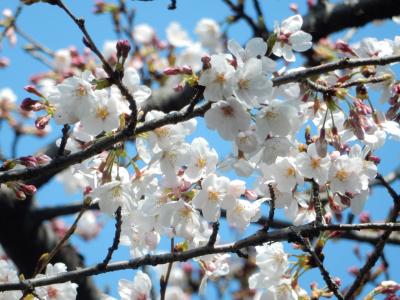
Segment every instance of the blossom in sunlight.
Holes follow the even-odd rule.
[[[118,291],[120,296],[122,300],[150,300],[151,296],[150,294],[152,285],[150,277],[145,273],[139,270],[136,274],[133,282],[128,280],[124,279],[119,280],[118,285]]]
[[[207,140],[201,137],[193,139],[190,149],[190,160],[183,176],[189,181],[196,181],[205,176],[215,171],[218,160],[218,155],[215,149],[209,147]]]
[[[191,45],[192,42],[189,37],[187,32],[182,28],[180,24],[176,22],[172,22],[166,29],[167,39],[170,44],[176,47],[183,47]]]
[[[277,38],[272,50],[273,54],[277,56],[282,57],[287,61],[291,62],[295,61],[295,57],[292,50],[303,52],[311,48],[312,46],[312,36],[309,34],[301,30],[303,22],[301,15],[297,15],[290,17],[282,22],[280,27],[278,23],[275,23],[274,33],[276,34]]]
[[[193,205],[197,208],[201,209],[204,217],[207,221],[212,222],[216,222],[220,216],[220,212],[221,204],[224,199],[226,195],[229,179],[225,177],[219,177],[215,174],[211,174],[202,180],[202,188],[193,200]]]
[[[155,32],[153,28],[146,24],[139,24],[135,26],[133,32],[133,37],[135,41],[139,43],[148,44],[152,42],[155,37]]]
[[[71,300],[76,299],[77,293],[77,289],[78,285],[69,281],[68,282],[52,284],[47,286],[36,287],[35,291],[41,299],[58,300]],[[38,275],[34,278],[43,278],[57,276],[58,274],[67,272],[67,266],[63,263],[57,263],[53,265],[49,263],[46,268],[45,275],[41,274]]]
[[[271,73],[275,71],[276,63],[271,59],[265,56],[268,47],[266,43],[262,38],[253,38],[249,40],[244,48],[237,42],[234,40],[229,40],[228,45],[228,49],[234,56],[236,60],[237,64],[240,69],[243,65],[247,62],[253,58],[261,61],[262,70],[264,74]]]
[[[211,67],[203,72],[200,78],[199,83],[200,85],[205,86],[204,97],[206,99],[214,102],[228,97],[232,95],[233,90],[234,86],[234,78],[233,78],[235,70],[233,66],[229,64],[224,54],[219,54],[217,55],[212,55],[210,63],[211,63]]]
[[[215,21],[211,19],[203,18],[197,24],[195,31],[202,45],[207,48],[213,49],[213,50],[218,47],[220,41],[219,41],[221,37],[221,33],[219,25]]]
[[[227,99],[226,101],[218,101],[217,103],[213,103],[211,109],[206,112],[204,117],[207,127],[217,130],[221,137],[227,140],[232,140],[238,135],[239,131],[245,131],[249,127],[251,119],[249,114],[244,108],[242,104],[232,97]]]
[[[3,259],[0,259],[0,284],[14,282],[18,282],[19,280],[17,273],[17,272],[13,266],[7,261]],[[3,292],[0,292],[0,300],[16,299],[20,299],[22,296],[22,292],[20,291],[7,291]]]

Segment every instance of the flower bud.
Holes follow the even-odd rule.
[[[27,156],[19,158],[19,162],[23,165],[27,167],[36,167],[38,164],[37,159],[33,156]]]
[[[28,85],[23,88],[28,92],[33,94],[41,98],[45,98],[44,97],[33,85]]]
[[[48,124],[50,120],[50,116],[48,114],[47,116],[43,116],[36,119],[35,124],[36,128],[40,130],[46,129],[45,128]]]
[[[122,57],[124,61],[128,56],[131,49],[131,47],[128,40],[119,40],[116,45],[117,53],[117,58]]]
[[[186,65],[184,65],[181,69],[181,73],[187,75],[192,75],[193,73],[193,71],[191,67]]]
[[[181,73],[181,72],[180,68],[176,67],[167,67],[169,68],[165,68],[163,72],[164,74],[169,76],[173,75],[177,75]]]
[[[21,109],[25,111],[39,111],[43,109],[43,103],[37,100],[34,100],[30,98],[25,98],[22,102],[20,106]]]
[[[47,155],[43,154],[36,156],[37,163],[40,165],[44,165],[49,163],[52,159]]]
[[[23,192],[24,194],[29,195],[33,195],[36,191],[37,190],[35,186],[33,185],[20,184],[19,190]]]

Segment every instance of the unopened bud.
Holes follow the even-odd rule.
[[[378,156],[373,155],[369,155],[368,160],[372,162],[376,165],[380,164],[381,160]]]
[[[291,3],[289,6],[290,10],[294,12],[295,14],[299,14],[298,5],[295,3]]]
[[[20,106],[21,109],[25,111],[39,111],[43,109],[44,108],[43,103],[37,100],[34,100],[30,98],[25,98],[22,102]]]
[[[27,156],[19,158],[19,162],[23,165],[29,167],[36,167],[38,164],[37,159],[33,156]]]
[[[19,188],[19,189],[27,195],[33,195],[36,191],[37,190],[35,186],[33,185],[31,185],[21,184]]]
[[[361,214],[360,212],[359,218],[361,223],[369,223],[371,222],[371,218],[369,213],[367,212],[362,212]]]
[[[44,165],[49,163],[52,159],[47,155],[43,154],[36,156],[37,163],[40,165]]]
[[[211,59],[211,57],[209,56],[203,56],[201,59],[201,60],[203,64],[202,69],[205,70],[211,68],[211,63],[210,65]]]
[[[23,88],[28,92],[33,94],[41,98],[45,98],[44,97],[33,85],[28,85]]]
[[[184,88],[182,84],[179,84],[175,86],[174,89],[175,92],[182,92]]]
[[[335,44],[335,49],[340,50],[341,52],[350,54],[354,56],[357,56],[355,52],[352,49],[349,44],[341,40],[338,40]]]
[[[257,193],[253,190],[250,190],[246,189],[244,195],[248,200],[253,201],[257,199],[258,197]]]
[[[163,72],[165,75],[169,75],[168,76],[181,74],[181,69],[177,67],[167,67],[169,68],[165,68]]]
[[[48,124],[50,120],[50,116],[48,114],[47,116],[43,116],[36,119],[35,124],[36,128],[40,130],[46,129],[45,128]]]
[[[122,57],[124,61],[125,60],[129,54],[131,47],[128,40],[119,40],[116,45],[117,52],[117,56],[118,58]]]
[[[0,68],[3,68],[8,66],[9,64],[10,63],[8,58],[4,57],[0,57]]]
[[[181,73],[187,75],[192,75],[193,73],[193,71],[191,67],[186,65],[184,65],[181,69]]]

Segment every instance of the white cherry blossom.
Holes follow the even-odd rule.
[[[122,300],[150,300],[151,296],[150,294],[152,285],[150,277],[146,274],[139,270],[136,274],[133,282],[128,280],[124,279],[119,280],[118,285],[118,291],[120,296]]]
[[[235,70],[233,66],[229,64],[225,55],[223,54],[211,55],[211,68],[204,71],[201,75],[199,82],[200,85],[205,86],[204,97],[207,100],[215,102],[216,101],[227,98],[232,95],[234,86],[234,78],[233,78]]]
[[[224,101],[222,100],[212,104],[212,107],[206,112],[204,117],[208,128],[216,129],[223,139],[232,140],[238,135],[239,131],[245,131],[249,127],[251,119],[249,114],[244,108],[242,104],[238,102],[235,98],[231,97]]]
[[[302,17],[299,14],[294,16],[290,17],[282,22],[280,27],[276,22],[274,32],[277,36],[277,40],[274,45],[272,51],[276,56],[283,57],[287,61],[291,62],[295,61],[295,57],[291,49],[301,52],[308,50],[312,47],[312,36],[309,34],[301,30],[301,27],[303,23]]]

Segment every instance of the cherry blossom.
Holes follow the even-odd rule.
[[[250,116],[244,108],[242,104],[238,102],[235,98],[231,97],[224,101],[223,100],[213,104],[210,110],[207,111],[204,117],[207,125],[207,127],[217,130],[221,137],[228,140],[232,140],[238,135],[239,131],[245,131],[249,126],[251,121]]]
[[[301,27],[303,23],[302,17],[299,14],[294,16],[290,17],[282,22],[280,27],[276,22],[274,32],[277,36],[277,40],[274,45],[272,51],[276,56],[283,57],[287,61],[291,62],[295,61],[295,57],[292,51],[292,49],[296,51],[302,52],[310,49],[312,45],[311,41],[312,39],[311,35],[301,30]]]
[[[44,299],[59,300],[71,300],[76,299],[77,294],[77,290],[78,285],[69,281],[64,283],[58,283],[36,288],[35,291],[39,297]],[[57,263],[53,265],[49,263],[46,268],[45,275],[41,274],[37,275],[36,278],[40,278],[51,277],[55,276],[61,273],[67,272],[67,268],[65,264],[61,263]]]
[[[150,292],[152,285],[150,278],[148,275],[139,270],[136,274],[133,282],[125,279],[121,279],[118,284],[118,288],[119,294],[122,300],[150,300],[151,298]]]

